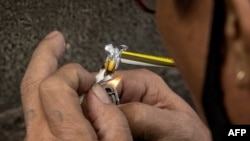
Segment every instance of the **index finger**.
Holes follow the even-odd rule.
[[[166,92],[170,92],[170,90],[161,78],[157,75],[145,69],[135,69],[133,70],[126,70],[116,71],[114,74],[113,78],[122,78],[118,80],[120,81],[116,87],[116,89],[118,93],[121,100],[121,104],[131,102],[141,102],[152,105],[156,103],[160,100],[163,100],[163,95],[159,93]],[[93,74],[94,76],[98,73],[94,72]]]
[[[121,103],[134,102],[142,102],[146,104],[158,106],[156,107],[164,107],[168,106],[168,103],[166,100],[171,100],[172,98],[176,98],[176,96],[172,90],[168,87],[162,78],[154,73],[149,71],[145,69],[138,69],[136,70],[120,71],[116,72],[115,77],[121,77],[121,81],[118,86],[117,90],[120,95],[121,99]],[[169,103],[169,104],[173,104],[171,103],[173,102]]]
[[[42,112],[38,93],[38,89],[40,82],[56,70],[58,62],[58,58],[62,55],[65,49],[64,44],[64,39],[63,35],[59,32],[58,31],[54,31],[49,34],[40,42],[38,46],[35,50],[33,54],[30,62],[27,68],[21,84],[21,95],[24,111],[26,123],[28,114],[27,116],[28,111],[33,111],[37,117],[41,117]]]

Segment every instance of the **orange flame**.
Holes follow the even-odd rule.
[[[121,80],[121,77],[117,77],[113,79],[106,83],[112,86],[114,88],[116,88]]]

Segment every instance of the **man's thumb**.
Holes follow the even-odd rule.
[[[103,88],[99,85],[94,85],[87,95],[87,107],[88,115],[95,129],[100,140],[105,141],[119,140],[122,141],[132,141],[132,138],[128,123],[124,115],[119,109],[116,105],[111,104],[111,99],[110,101],[109,97]]]

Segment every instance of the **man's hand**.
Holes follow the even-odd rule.
[[[121,95],[121,103],[120,108],[126,116],[130,126],[133,136],[136,137],[142,138],[146,140],[159,141],[171,140],[175,141],[180,140],[204,141],[211,140],[210,133],[205,125],[198,116],[188,104],[170,89],[160,77],[153,73],[149,71],[142,69],[137,70],[123,71],[115,73],[117,76],[122,77],[121,82],[118,86],[118,91]]]
[[[119,140],[128,141],[132,139],[128,124],[126,119],[122,112],[114,105],[110,104],[107,100],[103,99],[106,95],[104,91],[98,85],[91,87],[95,82],[94,76],[85,70],[80,65],[74,64],[69,64],[57,69],[58,60],[63,53],[65,48],[64,45],[64,39],[61,33],[54,31],[45,37],[45,38],[37,47],[28,66],[21,85],[21,93],[26,125],[26,141],[39,141],[44,140],[49,141],[53,140],[54,141],[75,141],[79,140],[94,141],[101,140],[106,141]],[[79,94],[88,93],[87,98],[87,110],[89,114],[88,119],[84,115],[79,100]]]
[[[118,91],[121,95],[121,101],[123,104],[118,107],[111,104],[109,99],[102,88],[97,85],[92,86],[95,82],[94,76],[85,70],[80,65],[74,64],[68,64],[58,69],[57,66],[59,57],[62,56],[64,49],[64,39],[60,32],[51,32],[39,45],[33,55],[22,82],[21,87],[22,100],[24,111],[27,130],[26,136],[26,140],[82,140],[95,141],[99,140],[108,141],[116,140],[123,141],[128,141],[132,140],[130,128],[134,137],[138,137],[153,141],[166,140],[209,140],[210,136],[208,130],[190,106],[173,92],[171,90],[160,77],[148,71],[143,70],[123,71],[115,74],[122,77],[122,81],[118,87]],[[83,109],[79,103],[79,94],[87,93],[85,105]],[[85,109],[85,114],[82,113]]]

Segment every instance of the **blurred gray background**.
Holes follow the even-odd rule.
[[[42,38],[52,30],[58,30],[64,34],[68,47],[60,65],[71,62],[79,63],[85,68],[90,71],[98,71],[104,61],[106,54],[103,48],[107,44],[111,43],[117,45],[124,44],[129,46],[129,51],[145,53],[162,56],[168,56],[159,38],[155,24],[154,15],[143,12],[136,4],[133,0],[52,0],[1,0],[0,3],[0,141],[22,141],[25,134],[25,128],[22,111],[19,86],[27,65],[36,46]],[[181,77],[176,69],[156,68],[147,68],[162,76],[162,77],[175,92],[181,96],[192,105],[188,90],[182,81]],[[121,64],[119,69],[135,69],[142,67]]]

